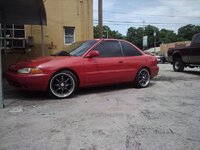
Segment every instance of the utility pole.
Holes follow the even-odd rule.
[[[98,0],[98,25],[99,37],[100,39],[103,38],[103,22],[102,9],[102,0]]]
[[[156,54],[156,31],[154,31],[154,54]]]
[[[145,50],[145,46],[144,42],[145,36],[145,21],[143,20],[142,24],[143,22],[143,52]]]
[[[0,108],[4,108],[4,104],[3,91],[3,86],[2,71],[2,54],[1,56],[2,53],[2,48],[3,50],[2,46],[3,47],[2,43],[3,45],[2,40],[0,40]],[[4,27],[4,41],[6,41],[6,39],[5,36],[6,38],[5,31],[5,25]],[[0,30],[0,36],[1,38],[2,36],[2,30]],[[1,29],[2,24],[1,26],[0,24],[0,29]],[[5,45],[4,46],[5,48]]]

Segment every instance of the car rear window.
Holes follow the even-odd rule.
[[[135,47],[128,43],[123,41],[121,41],[122,48],[123,50],[124,56],[137,56],[142,55],[140,51],[135,48]]]

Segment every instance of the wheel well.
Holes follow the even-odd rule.
[[[137,71],[140,72],[138,71],[144,68],[148,70],[150,74],[151,77],[151,72],[149,67],[145,66],[142,67]]]
[[[180,58],[181,60],[181,55],[179,53],[175,53],[174,55],[173,53],[173,62],[176,58]]]
[[[77,80],[78,84],[77,82],[78,85],[77,85],[79,88],[80,80],[78,74],[73,70],[68,68],[64,68],[59,70],[58,70],[53,74],[52,75],[50,79],[57,73],[63,71],[67,70],[68,71],[72,72],[75,76]],[[50,83],[50,80],[49,81]]]

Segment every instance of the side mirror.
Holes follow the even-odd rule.
[[[88,58],[98,57],[100,55],[98,51],[94,50],[92,50],[85,56]]]

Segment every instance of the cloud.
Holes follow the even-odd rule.
[[[141,22],[140,24],[133,24],[121,25],[118,22],[118,25],[113,25],[113,23],[108,24],[111,28],[117,30],[123,34],[125,34],[127,30],[128,27],[135,26],[141,26],[141,25],[144,20],[146,24],[155,23],[161,23],[159,24],[151,24],[160,28],[164,28],[173,30],[177,31],[178,28],[186,24],[196,24],[200,24],[200,18],[191,18],[191,16],[196,17],[200,17],[200,11],[199,7],[200,5],[200,1],[198,0],[180,0],[182,1],[176,0],[150,0],[152,1],[146,0],[141,1],[139,0],[103,0],[103,8],[104,14],[103,19],[106,20],[121,20],[123,24],[123,22],[128,21],[137,22]],[[98,19],[97,16],[97,11],[94,11],[94,19]],[[98,0],[94,0],[94,4],[97,9]],[[181,24],[181,23],[185,23],[185,24]]]

